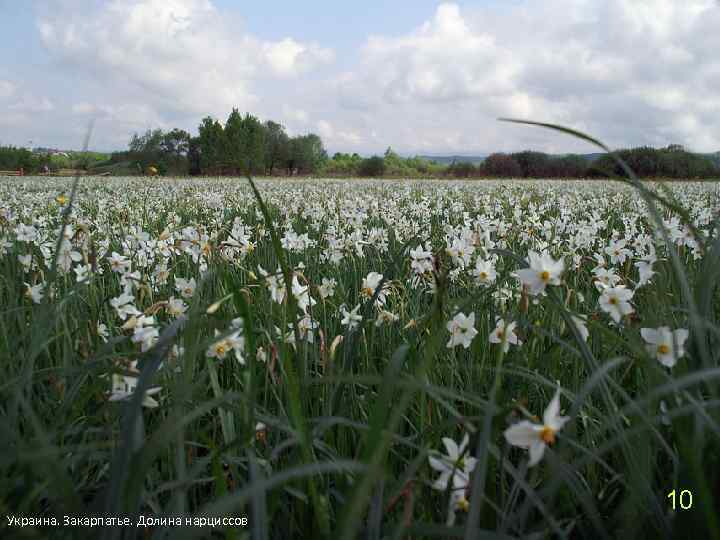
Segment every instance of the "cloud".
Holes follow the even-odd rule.
[[[276,75],[285,77],[294,76],[308,71],[320,64],[333,62],[334,54],[332,50],[322,48],[317,43],[305,44],[298,42],[291,38],[286,38],[278,42],[263,43],[262,48],[265,58]]]
[[[563,139],[546,131],[541,140],[527,129],[496,124],[495,117],[507,116],[556,121],[591,131],[615,146],[680,142],[700,151],[720,149],[720,117],[710,112],[720,110],[720,98],[715,90],[720,79],[720,60],[715,53],[720,45],[720,34],[711,30],[720,26],[720,6],[713,0],[589,1],[551,0],[540,3],[528,1],[464,11],[456,3],[441,4],[431,18],[417,28],[399,36],[371,36],[365,43],[361,65],[336,77],[337,103],[351,119],[371,110],[374,117],[385,124],[405,148],[429,148],[484,149],[520,148],[531,145],[551,151],[562,147]],[[579,146],[566,139],[564,147]],[[415,129],[404,129],[407,122]]]
[[[46,97],[38,98],[31,95],[24,95],[18,100],[8,105],[8,109],[14,111],[32,113],[39,113],[53,111],[55,107],[52,101]]]
[[[0,101],[11,97],[15,92],[15,86],[12,82],[5,80],[0,80]]]
[[[208,0],[36,0],[37,32],[63,78],[72,79],[73,95],[64,95],[39,79],[29,88],[0,72],[0,102],[15,126],[28,124],[19,138],[42,129],[59,137],[62,127],[80,132],[90,116],[99,119],[95,134],[104,146],[124,147],[131,133],[154,127],[194,129],[207,113],[224,121],[232,107],[283,123],[291,134],[317,131],[330,151],[382,152],[388,145],[401,152],[445,152],[462,153],[535,149],[553,152],[590,150],[587,144],[546,130],[497,122],[497,117],[516,117],[561,123],[589,132],[613,146],[682,144],[699,152],[720,150],[720,55],[720,4],[715,0],[606,0],[561,0],[494,2],[478,8],[477,3],[441,3],[417,27],[400,27],[395,34],[370,35],[350,54],[292,36],[271,40],[258,37],[259,28],[247,28],[239,15]]]
[[[290,38],[275,42],[263,41],[242,30],[241,21],[225,12],[219,12],[210,0],[112,0],[97,7],[80,2],[50,3],[43,8],[37,24],[42,42],[50,53],[65,64],[89,74],[98,80],[112,81],[115,90],[149,104],[161,113],[192,115],[207,114],[226,115],[232,106],[251,111],[259,102],[254,83],[259,79],[276,76],[287,77],[297,76],[333,59],[333,52],[313,43],[302,43]]]

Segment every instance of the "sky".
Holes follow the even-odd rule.
[[[720,0],[485,0],[446,2],[423,0],[365,0],[362,4],[336,1],[128,0],[0,0],[0,145],[80,149],[90,121],[94,126],[89,148],[103,151],[124,150],[133,132],[179,127],[195,133],[202,118],[209,115],[224,122],[233,108],[282,123],[290,134],[318,133],[329,152],[382,153],[389,146],[401,154],[474,154],[531,149],[554,153],[594,151],[590,144],[541,128],[498,122],[501,116],[562,124],[591,134],[612,147],[679,144],[697,152],[720,151]]]

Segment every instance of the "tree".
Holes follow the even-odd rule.
[[[483,161],[481,169],[483,175],[491,177],[504,177],[515,178],[523,176],[523,170],[517,161],[510,155],[502,153],[494,153],[489,156]]]
[[[282,125],[272,121],[267,121],[264,125],[265,149],[265,170],[267,174],[272,174],[273,170],[279,165],[286,162],[289,156],[290,148],[290,140]]]
[[[187,154],[188,164],[188,173],[193,176],[200,175],[202,171],[201,164],[201,158],[200,137],[191,137],[188,144],[188,150]]]
[[[200,168],[203,174],[221,173],[222,162],[226,146],[224,130],[220,123],[210,117],[206,117],[202,121],[199,127],[198,143],[200,158]]]
[[[373,156],[366,159],[361,162],[358,171],[361,176],[374,177],[382,176],[385,172],[385,160],[379,156]]]
[[[223,164],[228,168],[230,172],[236,174],[240,171],[245,172],[247,167],[243,162],[246,156],[246,148],[247,144],[243,118],[237,109],[233,108],[224,126],[224,145],[221,151]]]
[[[287,162],[289,173],[296,169],[302,173],[309,173],[317,171],[320,167],[327,159],[327,153],[323,146],[322,141],[316,134],[309,134],[307,135],[295,137],[290,140],[290,150]]]
[[[454,162],[447,168],[447,174],[459,178],[467,178],[473,176],[477,173],[476,167],[470,162],[460,162],[456,163]]]
[[[548,165],[550,160],[548,155],[540,152],[528,151],[530,150],[511,154],[511,157],[519,164],[522,171],[522,176],[529,178],[541,178],[549,176],[549,169]]]
[[[189,148],[189,144],[191,136],[187,131],[176,128],[171,131],[164,134],[160,144],[161,150],[164,154],[174,159],[178,159],[186,156]]]

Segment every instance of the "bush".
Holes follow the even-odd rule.
[[[383,158],[379,156],[373,156],[363,160],[361,163],[358,171],[361,176],[374,177],[382,176],[385,172],[385,162]]]

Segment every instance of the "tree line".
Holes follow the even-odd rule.
[[[310,174],[316,172],[327,158],[327,153],[319,136],[313,133],[290,137],[282,125],[273,121],[262,122],[256,117],[250,114],[241,115],[237,109],[233,109],[224,125],[218,120],[208,116],[201,121],[196,137],[184,130],[176,128],[166,132],[160,129],[149,130],[142,134],[133,134],[127,152],[115,152],[110,159],[114,163],[131,161],[139,170],[145,171],[151,166],[156,168],[160,174],[221,175],[264,174]]]
[[[381,156],[362,157],[356,153],[335,153],[330,159],[319,136],[312,133],[290,137],[282,125],[270,120],[263,122],[249,113],[242,115],[234,108],[225,123],[208,116],[199,123],[197,136],[178,128],[167,131],[156,129],[148,130],[143,134],[133,134],[126,151],[113,153],[105,162],[99,162],[101,154],[86,153],[73,155],[71,161],[75,167],[124,174],[146,174],[151,166],[161,174],[178,175],[291,175],[296,174],[337,177],[396,177],[403,178],[426,177],[475,178],[600,178],[624,174],[609,155],[552,155],[529,150],[511,153],[493,153],[477,164],[461,161],[445,165],[420,157],[402,157],[390,148]],[[680,145],[673,144],[659,149],[646,146],[617,150],[618,155],[642,178],[695,179],[716,178],[720,176],[720,153],[703,155],[689,152]],[[0,147],[0,170],[24,170],[29,173],[66,166],[53,156],[15,147]]]
[[[451,164],[446,171],[447,176],[462,177],[539,178],[600,178],[625,175],[622,169],[608,154],[599,155],[595,159],[580,155],[554,156],[532,150],[513,153],[495,153],[490,155],[479,165],[463,162]],[[720,175],[720,163],[708,157],[686,151],[681,145],[672,144],[667,147],[658,149],[646,146],[618,150],[617,153],[639,177],[648,178],[696,179],[716,178]]]

